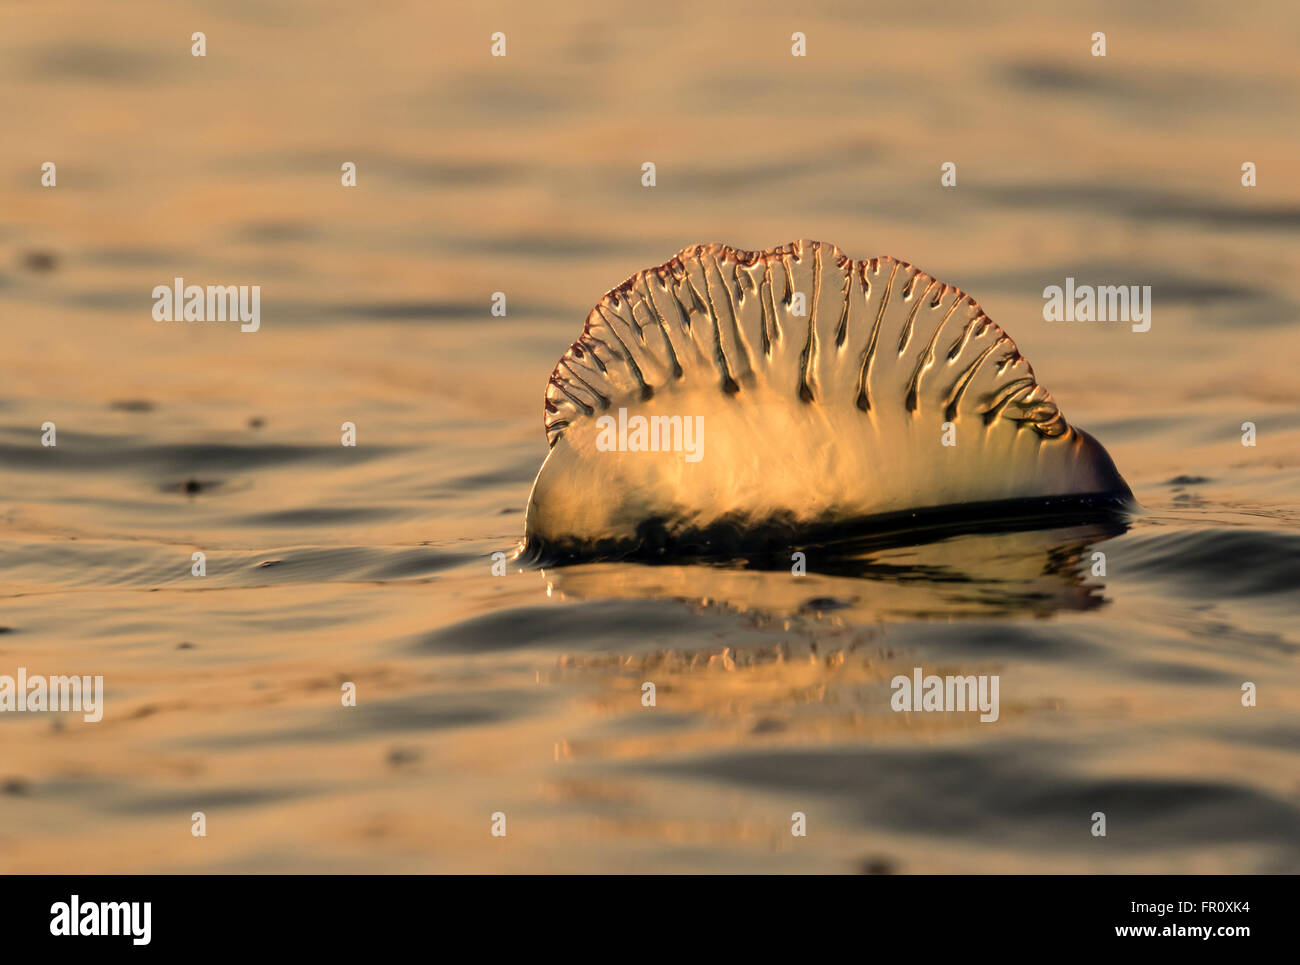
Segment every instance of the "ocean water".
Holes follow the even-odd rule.
[[[11,872],[1294,872],[1300,869],[1300,397],[1297,292],[1300,167],[1294,6],[1256,3],[1230,18],[1212,4],[921,5],[866,11],[856,4],[603,4],[587,11],[526,4],[48,2],[0,7],[0,332],[0,673],[103,675],[106,712],[98,724],[65,714],[0,714],[0,870]],[[761,249],[803,237],[836,243],[854,259],[893,254],[970,293],[1015,340],[1068,418],[1107,446],[1141,506],[1126,522],[873,543],[799,578],[750,560],[492,568],[520,542],[528,488],[546,452],[541,405],[547,376],[605,290],[697,241]],[[1043,288],[1065,282],[1152,286],[1151,328],[1043,321]],[[891,711],[892,677],[926,673],[999,675],[1000,716]],[[152,320],[154,286],[261,285],[261,328]],[[490,57],[492,32],[506,32],[507,56]],[[1106,32],[1107,56],[1091,57],[1092,32]],[[807,57],[791,56],[792,32],[807,34]],[[207,56],[191,56],[192,32],[206,32]],[[942,163],[956,164],[957,186],[940,186]],[[644,681],[657,683],[656,707],[641,706]],[[1242,163],[1256,164],[1258,186],[1242,187]]]

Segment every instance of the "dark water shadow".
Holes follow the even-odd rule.
[[[864,624],[886,619],[1006,618],[1018,615],[1046,616],[1056,612],[1091,610],[1105,605],[1104,584],[1093,575],[1095,546],[1126,532],[1130,525],[1124,517],[1110,516],[1067,524],[1047,516],[1031,519],[974,522],[880,531],[851,538],[702,561],[664,560],[542,567],[551,590],[582,601],[605,599],[663,599],[704,602],[711,606],[777,618],[822,619],[829,616],[841,623]]]
[[[1078,757],[1077,749],[1060,742],[1029,740],[952,749],[878,748],[773,751],[730,753],[651,767],[666,773],[792,793],[809,793],[833,799],[868,828],[1019,847],[1047,847],[1081,851],[1098,847],[1085,818],[1096,810],[1111,816],[1107,839],[1112,846],[1141,851],[1172,847],[1204,847],[1209,844],[1260,844],[1277,846],[1275,861],[1294,871],[1300,859],[1300,812],[1294,804],[1232,781],[1170,777],[1107,777],[1074,773],[1062,763]]]

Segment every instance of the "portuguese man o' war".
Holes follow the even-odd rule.
[[[853,261],[833,245],[805,240],[757,253],[714,244],[688,247],[662,266],[639,272],[603,297],[550,377],[544,403],[549,452],[537,476],[527,505],[525,552],[539,559],[705,554],[794,544],[880,527],[902,528],[928,523],[1123,512],[1133,497],[1109,455],[1093,437],[1069,425],[1010,337],[965,293],[889,256]]]

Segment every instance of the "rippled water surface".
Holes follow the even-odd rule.
[[[0,714],[0,869],[11,871],[1300,871],[1300,393],[1296,285],[1300,192],[1295,9],[1279,2],[1230,17],[1211,4],[896,7],[605,3],[585,12],[528,4],[46,3],[0,8],[0,331],[0,672],[103,674],[108,706],[98,725],[68,715]],[[1125,526],[1065,526],[863,546],[800,577],[750,561],[652,566],[608,563],[492,573],[492,553],[516,547],[529,485],[546,451],[540,408],[546,376],[604,290],[696,241],[760,249],[802,237],[833,241],[856,259],[891,253],[971,293],[1015,339],[1068,418],[1105,443],[1143,507]],[[1152,330],[1042,321],[1042,289],[1065,280],[1153,286]],[[890,711],[890,678],[918,666],[935,673],[999,674],[1001,717]],[[152,288],[179,275],[194,284],[261,285],[262,329],[152,320]],[[1108,57],[1088,56],[1094,30],[1107,31]],[[808,34],[808,57],[790,56],[791,31]],[[1258,188],[1240,186],[1242,161],[1258,165]],[[958,187],[939,187],[942,162],[957,164]],[[57,188],[39,186],[43,161],[57,163]],[[488,56],[495,30],[507,32],[508,56]],[[207,57],[189,55],[193,31],[207,32]],[[790,836],[792,812],[807,814],[808,837]],[[357,163],[357,187],[340,186],[342,162]],[[643,681],[657,682],[657,707],[640,705]],[[207,814],[207,837],[190,836],[192,812]],[[495,291],[508,293],[506,318],[488,312]],[[506,838],[488,833],[494,811],[508,817]],[[356,683],[358,707],[341,707],[343,683]],[[340,446],[342,423],[355,423],[358,446]],[[655,188],[640,185],[644,161],[658,165]],[[1241,706],[1245,681],[1258,686],[1258,707]],[[57,447],[40,445],[44,422],[57,424]],[[1095,811],[1107,814],[1107,837],[1090,834]]]

